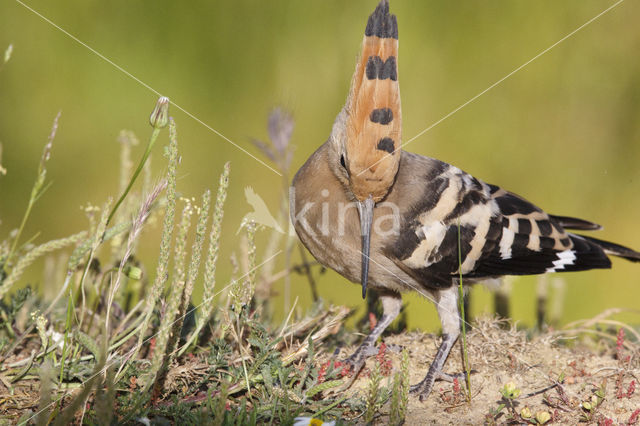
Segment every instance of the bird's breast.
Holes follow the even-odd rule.
[[[291,218],[295,229],[301,241],[320,263],[336,271],[351,281],[359,283],[361,271],[361,240],[360,221],[356,203],[348,198],[345,189],[338,179],[327,169],[312,161],[304,165],[294,179],[290,199]],[[369,280],[373,288],[394,289],[400,291],[410,288],[405,282],[412,279],[405,275],[388,256],[386,248],[393,244],[400,232],[402,215],[396,203],[381,201],[374,209],[371,233],[370,266]]]

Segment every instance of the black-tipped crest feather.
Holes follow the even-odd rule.
[[[381,0],[380,2],[374,11],[369,17],[365,31],[365,36],[376,36],[382,38],[393,38],[398,39],[398,29],[396,17],[395,15],[390,15],[389,10],[389,0]]]

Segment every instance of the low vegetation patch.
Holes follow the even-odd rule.
[[[558,331],[532,332],[495,318],[476,319],[467,335],[466,348],[471,369],[470,390],[464,380],[439,384],[424,404],[409,395],[409,384],[418,382],[424,375],[437,348],[438,336],[396,329],[379,342],[379,351],[356,376],[339,361],[355,349],[356,335],[343,324],[352,313],[348,307],[326,305],[315,296],[316,264],[287,265],[277,272],[273,259],[282,251],[290,255],[296,244],[276,229],[264,250],[255,243],[260,227],[248,215],[243,224],[237,249],[230,259],[235,268],[231,276],[220,278],[216,272],[228,185],[233,176],[229,163],[220,172],[219,184],[198,199],[178,197],[179,150],[176,124],[167,117],[168,100],[162,98],[151,117],[152,132],[144,155],[135,171],[129,166],[134,135],[122,132],[122,165],[119,198],[85,208],[88,226],[74,235],[43,243],[24,239],[22,229],[47,184],[46,173],[58,123],[57,117],[41,158],[38,173],[22,223],[0,243],[0,422],[15,424],[259,424],[318,424],[315,419],[342,424],[393,424],[444,423],[531,424],[562,423],[637,424],[640,413],[638,382],[640,359],[638,331],[611,319],[612,312]],[[283,324],[275,324],[270,315],[271,284],[297,273],[308,277],[315,303],[301,316],[293,309]],[[270,143],[255,142],[286,178],[290,159],[291,119],[279,110],[269,119]],[[151,222],[163,228],[156,264],[142,264],[136,256],[137,248]],[[153,179],[146,160],[157,140],[165,134],[168,126],[169,142],[165,150],[167,175]],[[22,281],[23,273],[43,257],[46,280],[36,293]],[[450,371],[463,371],[462,357],[453,355],[447,364]],[[283,190],[281,221],[286,221],[286,194]],[[196,287],[203,296],[198,302],[192,296]],[[370,322],[361,320],[362,331],[366,333]]]

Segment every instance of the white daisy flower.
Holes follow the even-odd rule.
[[[295,422],[293,426],[335,426],[335,421],[325,422],[322,421],[322,420],[310,417],[296,417]]]

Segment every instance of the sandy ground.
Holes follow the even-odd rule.
[[[436,382],[434,390],[425,402],[420,402],[416,396],[410,396],[406,424],[540,424],[535,419],[537,413],[544,412],[550,416],[547,424],[628,424],[635,411],[640,409],[640,390],[633,391],[640,376],[640,349],[627,341],[617,349],[616,340],[599,338],[599,343],[588,344],[571,340],[571,345],[554,333],[548,333],[529,339],[523,332],[488,319],[478,321],[477,325],[468,335],[468,352],[471,369],[478,371],[471,376],[472,401],[466,402],[464,382],[460,384],[461,391],[455,394],[453,383]],[[435,335],[413,332],[384,338],[386,345],[397,345],[409,349],[411,384],[418,383],[426,374],[440,339]],[[500,390],[511,381],[520,392],[511,411],[506,406],[499,413],[495,412],[503,402]],[[462,357],[459,343],[454,348],[445,366],[445,371],[453,373],[462,371]],[[369,379],[365,369],[347,392],[365,394]],[[397,369],[400,364],[400,354],[389,352],[387,356]],[[376,417],[373,424],[388,424],[388,416]],[[375,359],[368,359],[366,368],[370,368]],[[562,384],[549,388],[562,377]],[[592,405],[591,411],[584,408],[585,402]],[[388,404],[379,411],[389,413]],[[605,399],[598,399],[598,389]],[[538,419],[544,420],[544,413]]]

